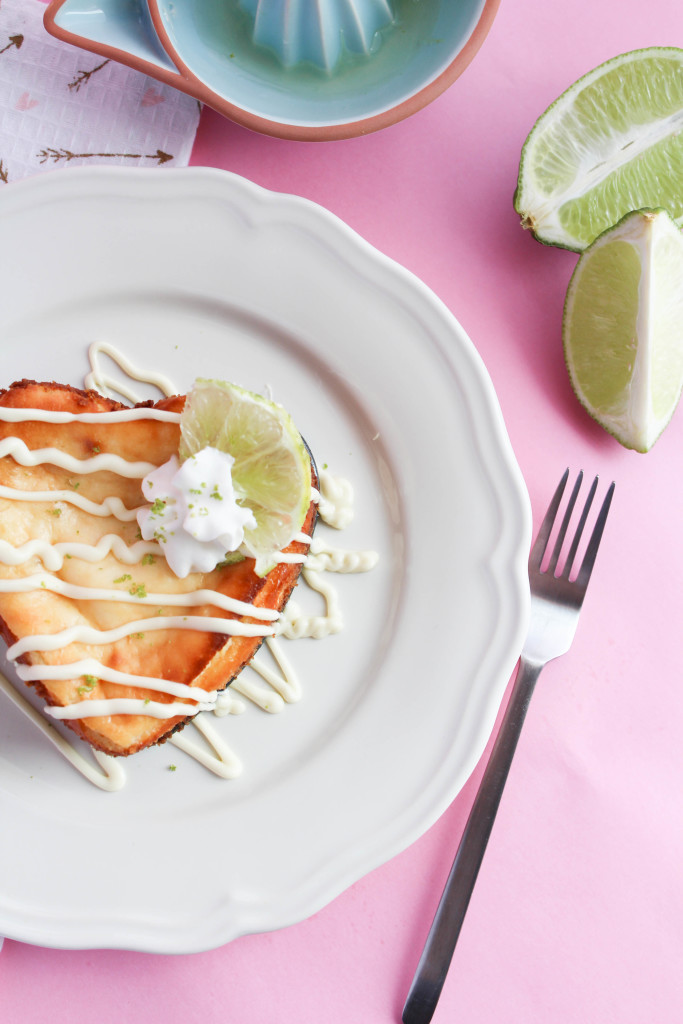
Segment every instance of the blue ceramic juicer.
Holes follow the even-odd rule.
[[[47,30],[61,40],[133,67],[210,105],[226,117],[258,132],[295,140],[324,141],[354,137],[384,128],[410,115],[435,98],[462,73],[482,43],[497,11],[499,0],[50,0],[44,18]]]

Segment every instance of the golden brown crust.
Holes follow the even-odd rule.
[[[119,671],[187,683],[209,691],[226,687],[250,660],[263,639],[165,628],[104,645],[72,644],[60,651],[27,654],[20,660],[33,664],[63,664],[91,656]],[[256,577],[251,559],[179,581],[161,557],[151,565],[126,565],[110,555],[94,564],[73,557],[55,575],[68,582],[117,589],[131,588],[123,577],[144,585],[148,593],[183,593],[198,589],[211,589],[258,606],[281,611],[298,579],[301,564],[281,563],[263,578]],[[29,448],[56,447],[81,459],[108,450],[130,461],[166,462],[178,449],[178,424],[146,420],[97,424],[12,423],[0,421],[0,437],[19,436]],[[134,595],[129,602],[74,601],[52,592],[0,594],[0,632],[8,644],[38,632],[56,632],[78,623],[105,629],[141,618],[154,618],[157,606],[136,607]],[[53,503],[0,499],[0,537],[17,546],[39,536],[53,543],[77,539],[93,545],[104,535],[114,533],[130,545],[136,541],[137,522],[122,522],[110,516],[96,517],[66,502],[57,510]],[[144,503],[139,480],[129,480],[104,471],[79,477],[51,465],[24,468],[7,457],[0,459],[0,484],[27,491],[78,489],[78,493],[98,503],[113,494],[121,498],[128,509]],[[164,740],[191,716],[162,720],[140,715],[119,715],[67,721],[68,725],[92,746],[112,755],[127,755]],[[0,405],[73,412],[105,412],[126,407],[93,391],[83,391],[67,385],[23,380],[0,392]],[[170,703],[172,698],[165,694],[99,680],[91,692],[78,694],[83,679],[65,681],[44,680],[33,685],[48,704],[63,706],[85,698],[134,697]],[[37,558],[16,567],[0,564],[0,579],[27,575],[44,570]],[[173,608],[172,614],[241,618],[212,606]],[[181,412],[185,396],[176,396],[143,406]],[[317,509],[311,504],[302,530],[312,534]],[[306,546],[294,541],[287,550],[304,554]]]

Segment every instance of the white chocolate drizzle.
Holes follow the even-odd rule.
[[[99,356],[103,354],[107,356],[132,380],[149,384],[157,388],[166,398],[178,393],[172,382],[164,375],[158,372],[142,370],[134,366],[118,348],[106,342],[94,342],[89,346],[88,354],[91,370],[84,379],[85,388],[96,390],[108,397],[107,392],[113,392],[134,403],[138,403],[141,399],[128,385],[105,373],[101,368]]]
[[[305,566],[302,575],[304,580],[312,590],[317,591],[324,599],[325,610],[323,615],[306,615],[296,602],[289,600],[281,618],[281,634],[290,639],[298,639],[304,637],[319,639],[341,632],[343,625],[343,618],[336,591],[332,585],[324,579],[320,571],[310,571]]]
[[[146,592],[140,596],[132,596],[130,591],[117,589],[88,587],[75,585],[45,572],[11,580],[0,580],[0,593],[18,593],[35,591],[41,589],[67,597],[73,600],[102,601],[143,605],[192,607],[210,605],[241,615],[248,615],[271,623],[278,619],[278,612],[268,608],[257,607],[250,603],[237,600],[214,590],[202,589],[176,594]],[[206,630],[229,634],[234,624],[230,620],[220,619],[221,628]],[[134,622],[126,625],[133,633],[140,631]],[[162,622],[170,617],[159,617]],[[257,633],[241,635],[262,635]],[[145,625],[151,620],[145,619]],[[236,629],[240,624],[234,623]],[[213,619],[206,620],[213,623]]]
[[[318,506],[320,514],[326,523],[333,528],[341,530],[347,528],[353,520],[354,511],[353,498],[353,489],[351,483],[346,479],[335,476],[323,469],[320,473],[320,496]]]
[[[66,411],[55,411],[17,407],[4,407],[2,418],[3,422],[41,422],[53,424],[68,424],[73,422],[98,424],[107,424],[149,419],[164,422],[179,423],[181,418],[180,413],[154,408],[130,408],[92,413],[74,413]]]
[[[193,630],[222,634],[252,637],[265,636],[273,632],[273,627],[205,616],[157,616],[153,618],[135,620],[120,626],[105,630],[78,624],[52,634],[35,634],[21,639],[9,647],[7,655],[11,661],[28,652],[44,652],[60,650],[74,643],[101,645],[116,642],[126,637],[143,632],[172,629]],[[61,678],[66,679],[72,678],[67,664],[60,666],[62,673]]]
[[[119,684],[137,686],[150,690],[158,691],[189,700],[204,701],[213,696],[211,703],[214,703],[217,695],[213,695],[200,688],[168,680],[161,680],[154,677],[140,676],[122,672],[114,669],[93,658],[86,658],[68,664],[73,679],[88,675]],[[30,665],[18,664],[15,669],[19,678],[25,681],[55,680],[63,678],[62,665]],[[83,706],[92,705],[94,701],[83,701]],[[140,707],[145,703],[140,701]]]
[[[112,554],[118,561],[127,565],[139,564],[146,555],[160,555],[159,545],[155,542],[139,541],[129,546],[117,534],[106,534],[94,545],[76,542],[60,542],[53,544],[39,538],[15,547],[4,540],[0,539],[0,562],[7,565],[17,566],[37,558],[41,561],[45,568],[54,572],[62,569],[65,559],[74,558],[93,563],[102,561],[107,555]]]
[[[63,490],[45,491],[26,491],[7,487],[3,485],[0,488],[0,497],[10,500],[40,502],[62,502],[71,504],[92,515],[99,517],[107,517],[112,516],[121,522],[131,522],[136,520],[138,509],[146,506],[141,506],[128,510],[119,497],[109,497],[100,503],[94,502],[75,492]]]
[[[235,779],[242,773],[243,766],[241,761],[206,718],[202,716],[195,719],[193,723],[194,727],[204,738],[212,749],[213,753],[201,747],[187,735],[187,730],[172,735],[169,742],[215,774],[224,779]]]
[[[365,551],[347,550],[329,546],[317,538],[311,538],[310,553],[306,560],[306,567],[307,571],[342,573],[343,574],[350,573],[367,572],[374,568],[378,561],[378,554],[374,551]]]
[[[48,463],[76,474],[85,474],[101,471],[109,471],[130,479],[143,478],[156,468],[155,464],[146,462],[131,462],[111,453],[97,454],[85,459],[79,459],[55,448],[29,449],[23,440],[13,437],[9,437],[0,441],[0,458],[9,455],[20,465],[27,467],[34,467],[43,463]]]
[[[115,792],[124,786],[126,779],[125,770],[119,759],[91,748],[91,752],[101,770],[93,766],[92,762],[82,755],[72,742],[61,735],[30,703],[24,696],[15,689],[2,673],[0,673],[0,688],[15,705],[36,727],[71,765],[92,784],[107,792]]]

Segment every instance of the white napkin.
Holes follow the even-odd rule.
[[[45,6],[37,0],[0,0],[0,186],[30,175],[68,165],[99,163],[132,166],[187,166],[201,111],[197,101],[136,71],[55,39],[46,32],[42,22]]]

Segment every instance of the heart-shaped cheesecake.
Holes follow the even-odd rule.
[[[228,559],[209,572],[193,572],[181,579],[170,569],[160,542],[142,540],[136,510],[150,507],[151,495],[143,495],[143,478],[178,453],[184,395],[135,406],[137,418],[126,418],[130,408],[93,392],[58,384],[21,381],[0,393],[0,628],[19,675],[45,699],[50,714],[61,719],[95,748],[113,755],[127,755],[162,741],[213,700],[249,662],[265,636],[276,632],[277,620],[296,583],[308,544],[294,538],[270,572],[258,576],[253,558]],[[300,532],[310,536],[315,523],[316,505],[310,502]]]

